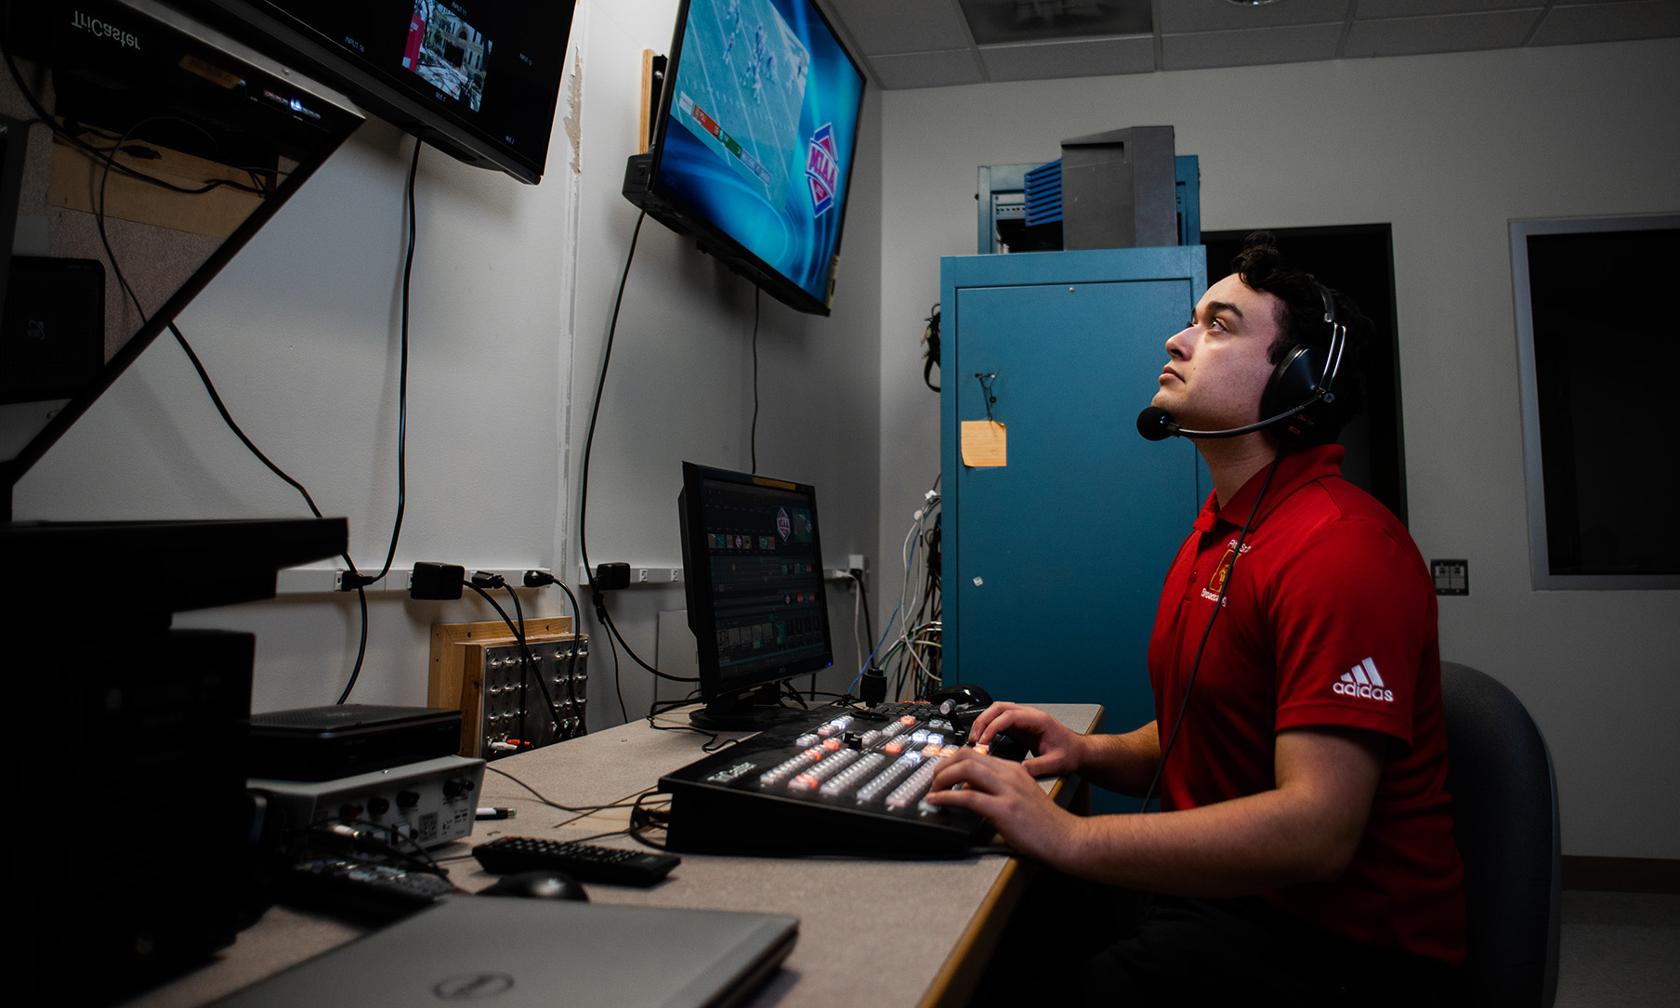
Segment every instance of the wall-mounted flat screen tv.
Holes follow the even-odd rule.
[[[630,158],[624,194],[656,219],[686,235],[783,302],[803,312],[829,314],[864,90],[864,75],[813,0],[683,0],[670,52],[651,152]]]
[[[187,4],[244,41],[337,86],[376,115],[468,163],[499,169],[525,182],[536,184],[544,171],[573,15],[573,0],[256,0],[186,0]]]

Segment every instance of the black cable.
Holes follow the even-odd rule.
[[[636,805],[632,810],[632,819],[628,834],[630,838],[648,847],[662,851],[668,851],[668,845],[655,843],[643,835],[643,830],[652,825],[659,829],[661,824],[656,824],[653,816],[647,814],[650,810],[642,810],[641,801],[647,794],[661,792],[645,792],[638,796]]]
[[[528,703],[529,683],[534,675],[545,691],[544,695],[547,700],[546,684],[542,679],[541,672],[529,648],[527,640],[527,630],[520,602],[516,592],[498,576],[495,580],[508,591],[514,607],[517,626],[515,631],[516,641],[520,650],[522,670],[519,701],[521,713],[529,710]],[[564,739],[566,734],[560,719],[555,717],[555,734],[558,739]],[[521,735],[525,734],[522,726]]]
[[[1191,694],[1212,628],[1224,604],[1243,545],[1261,506],[1270,483],[1282,459],[1281,454],[1269,466],[1250,511],[1231,551],[1232,558],[1222,581],[1219,594],[1203,632],[1182,693],[1179,706],[1150,784],[1145,794],[1139,810],[1146,811],[1162,778],[1167,759],[1173,748],[1184,720]]]
[[[620,665],[615,643],[609,632],[606,639],[613,665],[613,681],[621,713],[621,724],[628,724],[628,718],[627,709],[622,691]]]
[[[859,601],[862,611],[867,642],[876,640],[874,635],[868,597],[863,578],[859,575],[852,578],[859,593]]]
[[[544,795],[531,785],[496,765],[486,764],[485,770],[499,775],[511,781],[525,790],[543,804],[561,811],[582,814],[589,814],[601,811],[623,808],[631,808],[635,806],[635,801],[621,801],[610,803],[576,806],[569,806],[555,801]],[[652,789],[642,792],[642,794],[652,793]]]
[[[514,588],[498,577],[501,586],[507,590],[514,605],[523,657],[543,690],[547,701],[546,684],[527,645],[525,620],[520,602]],[[578,708],[575,680],[578,638],[576,616],[574,615],[572,648],[567,676],[568,696],[572,712],[578,716],[578,727],[583,728],[582,712]],[[570,739],[581,732],[569,731],[558,725],[559,741]],[[524,696],[526,679],[521,679],[521,707],[525,704]],[[556,580],[554,582],[571,598],[571,592]],[[574,614],[576,613],[576,601],[573,597]],[[549,707],[554,708],[552,700]]]
[[[417,232],[415,186],[421,143],[416,137],[407,179],[405,199],[408,231],[403,274],[401,306],[397,461],[398,489],[396,511],[387,553],[379,573],[371,577],[370,582],[377,582],[390,572],[400,536],[406,504],[406,421],[408,409],[408,379],[410,344],[410,304],[411,281]]]
[[[322,519],[323,514],[306,487],[271,460],[243,430],[233,417],[200,358],[176,323],[171,319],[167,327],[193,367],[213,405],[224,423],[249,452],[271,472],[298,492],[315,518]],[[106,202],[111,164],[107,164],[101,175],[95,210],[96,228],[115,279],[134,306],[144,326],[150,318],[138,296],[121,269],[106,227]],[[343,705],[356,683],[364,663],[368,633],[367,602],[364,586],[359,583],[352,586],[357,590],[360,614],[357,655],[345,688],[336,703]],[[352,574],[356,574],[356,566],[346,550],[339,554]],[[125,133],[118,140],[119,145],[126,143],[129,134]],[[142,125],[149,120],[141,120],[130,132]]]
[[[656,696],[651,703],[646,719],[648,726],[654,730],[672,732],[685,732],[705,736],[708,740],[701,746],[702,752],[711,753],[739,742],[738,738],[723,739],[720,733],[703,729],[687,724],[659,724],[654,720],[657,716],[693,703],[695,699],[691,691],[689,696],[677,700],[659,701]]]
[[[629,271],[633,262],[641,228],[647,214],[643,210],[638,215],[616,293],[586,435],[580,482],[579,535],[580,551],[594,598],[596,613],[609,635],[609,641],[616,639],[628,656],[644,669],[657,677],[679,682],[699,682],[697,677],[675,676],[662,672],[641,658],[624,638],[606,609],[603,594],[594,588],[594,569],[590,561],[587,546],[587,513],[588,483],[593,444],[606,379],[609,369],[616,331]]]
[[[390,827],[367,819],[337,816],[318,821],[300,832],[304,837],[318,837],[335,841],[349,841],[353,851],[371,846],[410,864],[417,865],[422,870],[446,879],[448,875],[418,841],[399,832],[393,835],[415,849],[413,854],[404,851],[400,845],[384,838]],[[339,833],[330,827],[335,822],[353,831],[350,835]],[[355,832],[358,828],[374,832]]]
[[[623,647],[627,655],[646,671],[658,678],[673,682],[688,683],[698,683],[700,678],[692,676],[679,676],[661,671],[639,657],[624,638],[604,605],[604,599],[600,591],[594,594],[597,615],[608,629],[612,638],[616,639],[618,644]]]
[[[573,710],[578,716],[580,728],[586,730],[585,715],[579,708],[576,684],[576,676],[579,646],[581,638],[580,631],[582,619],[578,601],[571,589],[558,579],[554,579],[553,584],[560,588],[569,600],[573,612],[572,631],[572,641],[567,676],[569,699]]]
[[[809,705],[788,680],[782,680],[780,684],[784,691],[785,695],[792,697],[802,710],[810,710]]]
[[[762,289],[754,285],[754,319],[751,339],[753,368],[752,378],[753,411],[750,432],[751,473],[757,474],[756,433],[760,408],[758,342],[760,323],[760,310]]]
[[[637,217],[615,297],[600,369],[598,375],[589,421],[587,427],[580,480],[579,545],[590,587],[593,588],[594,569],[589,560],[587,544],[587,514],[588,486],[592,449],[604,388],[616,335],[616,330],[629,271],[633,262],[641,228],[647,214],[643,210]]]
[[[350,675],[342,692],[336,701],[336,705],[343,705],[348,699],[359,678],[359,674],[364,664],[368,634],[368,619],[367,598],[365,586],[357,585],[355,589],[359,605],[359,637],[357,655]]]
[[[927,347],[924,353],[924,362],[923,373],[925,385],[935,393],[941,393],[941,386],[933,383],[931,379],[931,373],[934,368],[941,366],[940,311],[940,304],[936,303],[931,307],[924,335],[924,341]]]
[[[574,593],[564,582],[544,570],[527,570],[522,578],[526,587],[537,588],[553,585],[559,588],[566,596],[572,608],[572,634],[567,674],[568,698],[573,710],[578,716],[580,734],[587,731],[585,717],[580,708],[576,687],[582,619],[580,606]]]
[[[469,579],[463,579],[463,586],[470,588],[492,607],[515,636],[521,651],[521,661],[524,666],[524,675],[528,677],[534,674],[534,661],[526,644],[522,627],[516,625],[506,612],[485,589]],[[555,735],[563,739],[562,717],[546,688],[546,684],[538,673],[536,680],[554,724]]]

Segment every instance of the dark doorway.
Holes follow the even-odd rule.
[[[1303,228],[1271,228],[1286,266],[1311,272],[1325,284],[1351,298],[1374,324],[1374,339],[1362,358],[1366,398],[1364,411],[1344,428],[1340,440],[1347,452],[1343,468],[1345,477],[1374,495],[1404,523],[1407,519],[1397,330],[1394,295],[1391,226],[1387,223]],[[1231,263],[1247,234],[1261,227],[1239,230],[1203,232],[1210,283],[1229,274]]]

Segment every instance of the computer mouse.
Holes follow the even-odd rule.
[[[582,885],[574,878],[564,873],[548,869],[540,869],[505,875],[490,886],[480,891],[480,895],[562,900],[588,901],[588,897]]]
[[[983,710],[993,702],[988,692],[980,686],[973,684],[955,684],[932,692],[927,699],[936,706],[946,700],[951,700],[960,708],[977,712]]]

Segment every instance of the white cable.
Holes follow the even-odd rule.
[[[867,654],[866,648],[868,643],[864,635],[861,623],[861,609],[864,592],[861,577],[848,569],[847,574],[855,582],[854,593],[854,641],[858,648],[857,652],[860,663]]]

